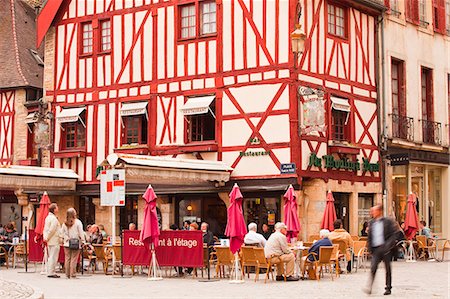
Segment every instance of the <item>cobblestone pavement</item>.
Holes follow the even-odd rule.
[[[34,294],[34,289],[31,287],[21,283],[10,281],[8,281],[0,279],[0,298],[20,299],[24,298],[28,298]]]
[[[131,278],[115,278],[110,275],[99,274],[80,276],[76,279],[66,279],[63,274],[60,279],[51,279],[38,273],[28,274],[22,274],[23,269],[7,270],[0,268],[0,280],[7,280],[25,284],[42,290],[46,299],[53,298],[168,298],[308,298],[364,298],[369,297],[361,291],[367,282],[369,271],[360,269],[357,273],[345,274],[332,281],[328,273],[319,281],[277,282],[270,281],[265,284],[263,274],[258,282],[248,279],[242,284],[231,284],[225,279],[213,282],[199,282],[199,278],[166,278],[158,282],[148,281],[146,276],[138,275]],[[450,298],[450,262],[437,263],[420,261],[416,263],[393,262],[393,288],[391,297],[398,298]],[[371,297],[383,297],[385,270],[381,267],[378,272]],[[15,288],[5,298],[27,298],[25,297],[13,297]],[[14,285],[10,283],[5,285],[8,291]],[[5,292],[2,281],[0,288]],[[4,298],[4,293],[0,293],[0,298]],[[34,267],[30,267],[30,271],[35,271]],[[24,287],[23,292],[30,289]]]

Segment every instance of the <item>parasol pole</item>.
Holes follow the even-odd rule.
[[[408,246],[406,262],[411,263],[417,262],[416,261],[414,250],[413,243],[412,239],[407,242],[409,242],[409,246]]]
[[[239,261],[238,252],[234,253],[235,259],[231,275],[231,278],[230,283],[236,284],[240,284],[245,282],[243,279],[242,273],[240,268]]]
[[[156,255],[153,240],[151,243],[151,261],[148,274],[148,280],[153,281],[158,281],[163,279],[161,275],[161,271],[157,261],[156,259]]]

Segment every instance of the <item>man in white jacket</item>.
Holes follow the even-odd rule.
[[[55,214],[59,213],[58,212],[58,207],[56,203],[52,203],[49,207],[49,213],[45,220],[44,230],[43,235],[44,242],[48,243],[47,244],[48,251],[47,270],[47,276],[51,278],[59,278],[60,276],[55,274],[55,269],[58,259],[60,248],[60,224]]]

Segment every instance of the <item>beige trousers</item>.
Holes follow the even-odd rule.
[[[286,276],[291,276],[294,274],[295,258],[294,254],[292,253],[288,253],[290,254],[284,254],[280,256],[270,258],[271,265],[272,264],[276,264],[277,268],[277,275],[280,276],[284,274],[284,264],[286,264]]]
[[[64,264],[66,276],[68,278],[77,276],[76,275],[76,268],[80,252],[80,250],[78,249],[71,249],[64,247],[65,259],[65,264]]]
[[[48,245],[47,248],[48,254],[48,258],[46,266],[47,274],[48,275],[55,275],[55,270],[57,263],[59,255],[60,247],[60,245]]]

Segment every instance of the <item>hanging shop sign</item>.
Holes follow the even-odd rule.
[[[367,158],[362,158],[362,163],[357,159],[353,161],[346,158],[342,159],[335,159],[335,157],[331,155],[323,155],[322,157],[318,157],[316,153],[311,153],[310,155],[309,162],[308,166],[323,167],[327,169],[345,170],[356,171],[362,170],[363,171],[376,172],[380,172],[380,167],[379,163],[371,163]]]
[[[100,186],[101,190],[100,195],[100,200],[101,206],[125,206],[125,169],[110,169],[101,171],[100,182]]]
[[[294,163],[285,163],[280,165],[280,173],[283,174],[295,174],[296,172],[296,164]]]

